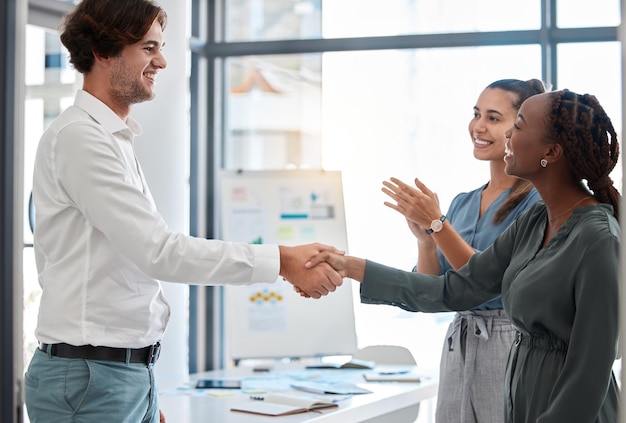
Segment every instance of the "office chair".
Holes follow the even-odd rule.
[[[371,345],[358,350],[353,354],[352,358],[355,359],[375,362],[378,366],[387,364],[394,365],[416,365],[416,361],[412,353],[406,348],[402,346],[392,345]],[[379,418],[375,418],[367,420],[363,423],[388,423],[391,421],[401,423],[415,422],[418,416],[420,405],[420,403],[398,410],[391,416],[386,416]]]

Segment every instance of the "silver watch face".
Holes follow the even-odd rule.
[[[430,229],[434,232],[440,232],[443,227],[443,222],[441,222],[438,218],[437,220],[433,220],[431,223]]]

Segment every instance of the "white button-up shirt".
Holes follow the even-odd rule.
[[[76,94],[75,104],[62,113],[43,134],[37,152],[34,171],[33,194],[36,213],[35,219],[34,248],[42,293],[36,335],[40,342],[136,348],[147,346],[161,339],[170,316],[170,308],[162,292],[160,281],[204,284],[273,282],[277,280],[280,265],[278,247],[274,245],[253,245],[195,238],[171,231],[157,210],[134,153],[133,138],[142,132],[139,124],[129,117],[125,123],[101,101],[82,90]]]

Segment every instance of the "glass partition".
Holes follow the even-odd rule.
[[[480,0],[474,1],[452,0],[329,0],[228,0],[226,4],[226,42],[349,37],[392,36],[398,35],[523,30],[537,29],[541,27],[540,0],[530,0],[522,3],[514,0]]]

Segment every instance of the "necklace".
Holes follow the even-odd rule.
[[[585,200],[589,198],[593,198],[590,196],[585,196],[563,212],[558,215],[554,217],[549,218],[549,221],[552,222],[557,219],[563,216],[569,212]]]

